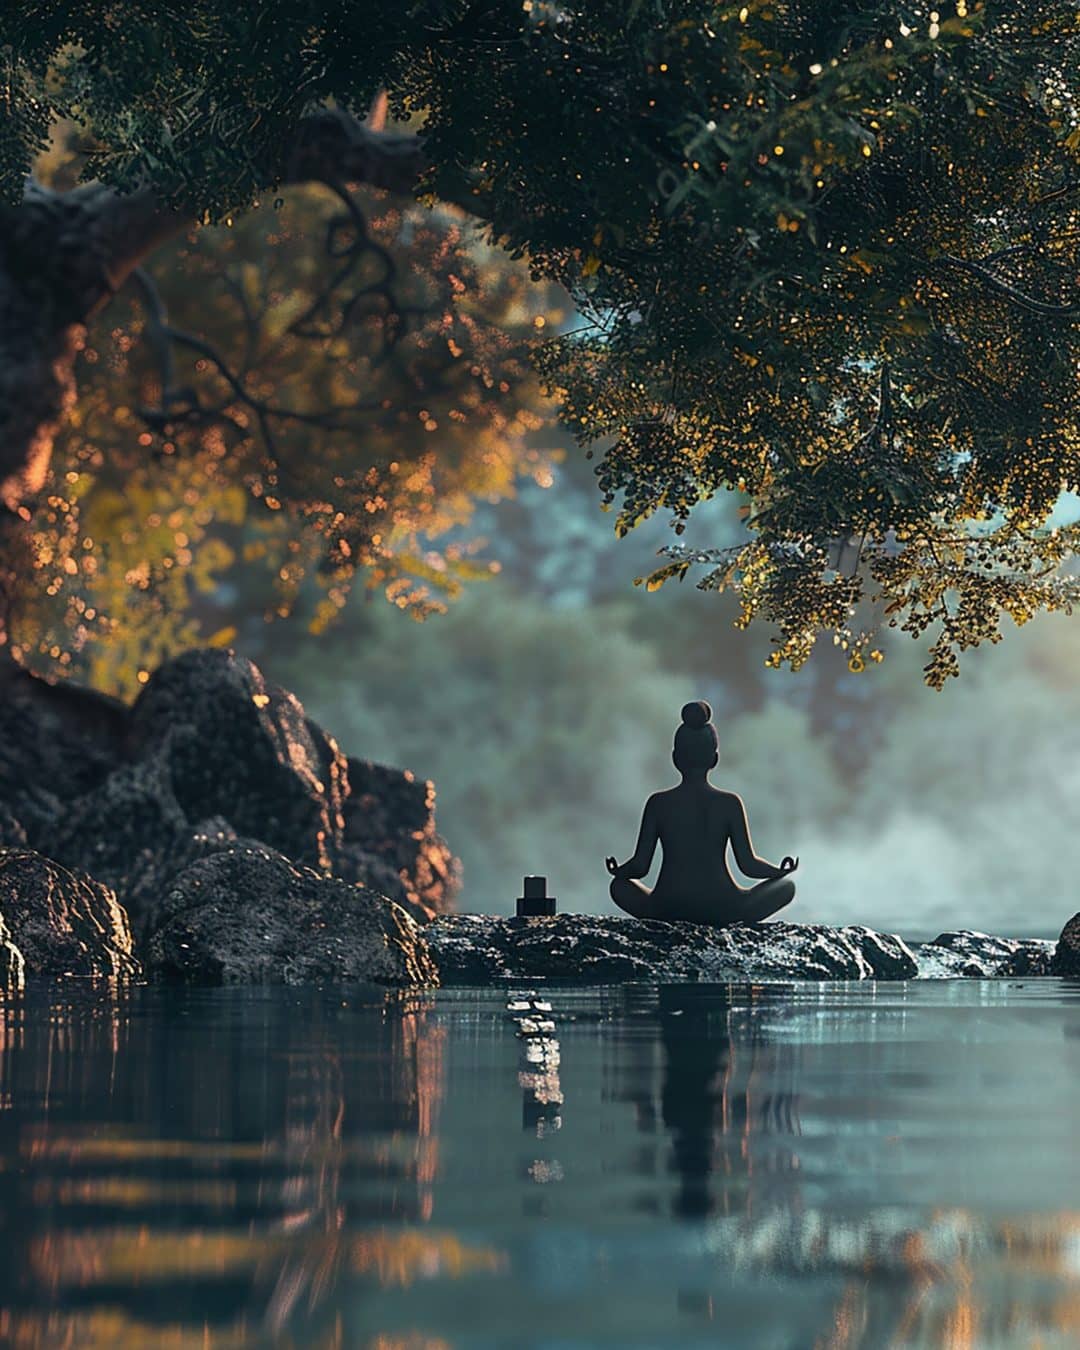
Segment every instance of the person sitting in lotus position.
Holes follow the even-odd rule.
[[[718,743],[709,703],[701,701],[685,704],[674,741],[672,761],[683,777],[680,785],[651,795],[645,805],[634,857],[619,866],[613,856],[605,860],[613,879],[609,892],[617,905],[636,918],[676,920],[722,925],[762,921],[792,902],[796,887],[788,874],[796,870],[798,858],[785,857],[778,867],[757,856],[751,843],[744,805],[738,794],[717,789],[707,777],[718,761]],[[649,872],[658,840],[662,847],[662,864],[656,887],[651,891],[638,880]],[[748,890],[736,884],[726,863],[729,844],[740,872],[760,882]]]

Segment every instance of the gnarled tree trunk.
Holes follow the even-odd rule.
[[[84,339],[86,322],[109,301],[138,265],[161,242],[190,223],[191,215],[171,203],[167,189],[146,188],[125,196],[95,183],[60,194],[31,183],[20,206],[0,210],[0,650],[8,647],[12,612],[29,566],[27,528],[48,474],[54,435],[76,399],[74,361]],[[267,167],[268,185],[316,181],[364,183],[403,195],[412,192],[423,167],[422,143],[416,136],[377,129],[338,110],[323,110],[305,119],[277,165]]]

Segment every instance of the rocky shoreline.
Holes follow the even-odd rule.
[[[724,928],[637,920],[628,917],[563,914],[554,918],[528,919],[464,914],[439,916],[426,927],[425,936],[443,985],[482,985],[498,982],[558,980],[582,983],[611,983],[628,981],[787,982],[795,980],[891,980],[1008,977],[1080,974],[1080,955],[1074,943],[1002,938],[971,931],[946,932],[930,943],[910,945],[897,936],[858,926],[835,927],[777,922]]]
[[[459,883],[459,864],[435,828],[433,786],[408,772],[346,756],[292,694],[269,683],[255,665],[227,650],[190,650],[155,671],[131,707],[73,684],[51,684],[15,667],[0,670],[0,984],[38,975],[239,983],[367,980],[390,985],[433,984],[437,979],[421,926],[452,905]]]
[[[0,673],[0,990],[18,987],[26,978],[62,976],[213,984],[370,982],[398,988],[545,980],[597,983],[648,981],[903,980],[921,978],[1080,976],[1080,914],[1070,920],[1057,943],[958,931],[917,946],[865,927],[783,923],[715,928],[592,914],[530,919],[452,913],[460,867],[434,826],[434,789],[407,772],[346,756],[289,692],[271,685],[253,663],[224,650],[187,652],[156,671],[131,707],[74,685],[51,684],[14,667]]]

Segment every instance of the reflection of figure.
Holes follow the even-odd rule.
[[[677,1215],[690,1218],[711,1214],[719,1205],[726,1213],[733,1203],[738,1209],[748,1205],[750,1177],[778,1179],[785,1194],[788,1187],[785,1178],[798,1171],[798,1160],[788,1141],[799,1133],[798,1102],[784,1084],[785,1074],[775,1062],[760,1062],[758,1034],[752,1025],[745,1025],[733,1044],[730,1021],[731,1003],[719,990],[673,986],[660,989],[659,1022],[664,1061],[660,1098],[661,1119],[671,1139],[671,1162],[680,1182],[672,1207]],[[718,1173],[723,1178],[717,1195],[713,1179]]]
[[[635,917],[724,924],[761,921],[791,903],[796,889],[788,874],[797,867],[797,859],[786,858],[777,867],[754,854],[742,801],[736,794],[713,787],[707,776],[718,760],[717,739],[707,702],[685,704],[674,742],[673,761],[683,778],[677,787],[654,794],[646,801],[635,855],[621,866],[607,858],[608,869],[612,874],[611,895],[617,905]],[[637,879],[648,873],[659,840],[664,858],[657,883],[652,892]],[[727,850],[730,843],[740,872],[751,878],[764,879],[748,890],[737,885],[728,869]]]
[[[726,1087],[730,1067],[731,1041],[725,1031],[711,1031],[709,1011],[724,1013],[726,1005],[723,1001],[704,1002],[692,996],[680,999],[677,991],[661,989],[660,1024],[665,1060],[661,1099],[662,1120],[672,1139],[672,1161],[680,1179],[680,1187],[674,1202],[674,1211],[685,1218],[709,1214],[714,1206],[709,1179],[713,1171],[716,1131],[725,1127],[727,1110]]]

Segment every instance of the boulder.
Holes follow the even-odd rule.
[[[157,850],[143,852],[127,874],[122,895],[137,943],[141,943],[149,930],[157,924],[161,904],[179,873],[198,860],[243,844],[265,847],[256,841],[242,840],[229,823],[220,817],[214,817],[192,826],[186,824],[174,834],[170,841]]]
[[[24,959],[26,974],[133,977],[139,974],[126,913],[109,888],[80,872],[72,871],[30,849],[0,849],[0,911],[12,940]]]
[[[395,769],[369,761],[350,757],[347,762],[349,791],[344,803],[344,841],[331,861],[334,874],[378,888],[422,919],[450,910],[460,886],[460,864],[435,828],[435,787],[429,780],[419,780],[409,771]]]
[[[297,861],[325,868],[343,836],[343,804],[347,786],[345,760],[334,741],[307,719],[296,697],[267,682],[254,664],[230,651],[196,648],[163,665],[151,677],[131,710],[128,749],[134,759],[143,759],[159,751],[168,757],[172,791],[188,822],[218,816],[228,820],[238,833],[259,839]],[[190,728],[190,734],[177,734],[177,728]]]
[[[371,853],[357,845],[346,842],[336,850],[332,865],[332,874],[340,879],[375,890],[398,903],[419,923],[427,923],[434,915],[435,910],[421,901],[415,891],[411,890],[388,858]]]
[[[146,943],[145,962],[150,977],[209,984],[368,982],[396,986],[437,983],[437,973],[420,926],[399,906],[372,890],[335,879],[303,866],[262,845],[241,842],[186,866],[174,879],[161,904]]]
[[[1080,912],[1066,923],[1055,946],[1051,962],[1051,974],[1065,976],[1080,976]]]
[[[485,984],[500,980],[550,979],[604,983],[631,980],[752,981],[906,979],[917,974],[917,962],[901,939],[862,927],[830,928],[822,925],[773,923],[719,927],[634,919],[629,917],[564,914],[551,918],[520,918],[464,914],[439,916],[424,931],[443,984]]]
[[[924,978],[991,977],[1047,974],[1052,943],[1034,939],[1011,939],[998,937],[973,930],[959,930],[943,933],[929,943],[921,944],[917,949],[920,976]]]

